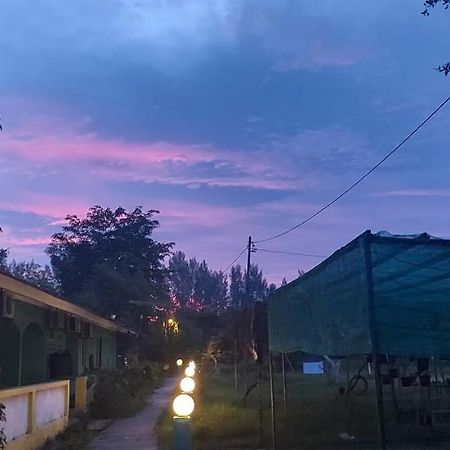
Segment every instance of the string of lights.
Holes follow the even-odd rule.
[[[437,107],[411,132],[392,150],[387,154],[375,165],[340,194],[313,214],[294,226],[282,232],[266,238],[254,241],[255,244],[274,240],[288,234],[304,225],[316,217],[329,208],[354,189],[364,180],[370,175],[395,153],[410,139],[436,114],[450,101],[450,96],[449,96]]]

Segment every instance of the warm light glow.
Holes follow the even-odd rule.
[[[184,371],[186,377],[193,377],[195,374],[195,369],[193,367],[189,366],[187,368],[186,366],[185,373]]]
[[[193,367],[191,368],[196,369],[196,365],[194,361],[190,361],[189,363],[189,367]]]
[[[168,321],[168,325],[173,325],[175,321],[173,320],[175,319],[169,318]]]
[[[195,382],[193,378],[189,377],[184,377],[180,382],[180,388],[183,393],[187,393],[190,394],[194,391],[195,387]]]
[[[194,409],[195,405],[194,401],[190,395],[186,394],[180,394],[174,399],[173,404],[173,410],[176,416],[181,417],[189,417],[192,413]]]
[[[179,368],[180,367],[183,365],[183,360],[181,359],[177,359],[176,364]]]

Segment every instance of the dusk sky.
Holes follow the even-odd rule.
[[[432,69],[450,59],[450,12],[436,7],[429,18],[421,15],[424,0],[86,0],[58,1],[3,0],[0,10],[0,114],[3,131],[0,135],[0,224],[5,232],[0,237],[0,247],[9,247],[11,258],[47,263],[45,247],[68,213],[83,216],[91,205],[132,208],[137,205],[161,211],[156,239],[176,242],[176,249],[208,262],[213,269],[224,269],[244,247],[249,234],[259,240],[294,225],[337,195],[389,151],[450,94],[450,79]],[[260,246],[267,249],[328,255],[367,229],[404,234],[424,232],[450,239],[450,106],[446,107],[391,159],[347,197],[296,232]],[[298,269],[308,270],[322,259],[256,252],[253,257],[270,281],[295,278]]]

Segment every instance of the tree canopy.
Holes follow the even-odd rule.
[[[5,266],[5,270],[13,276],[23,280],[39,288],[51,293],[58,295],[59,293],[59,286],[51,267],[48,265],[42,266],[32,260],[31,262],[17,262],[14,260],[9,264]]]
[[[443,6],[446,9],[448,9],[450,5],[450,0],[425,0],[424,4],[425,8],[421,13],[425,16],[429,16],[430,14],[430,10],[435,7],[439,5]],[[450,73],[450,62],[447,62],[436,67],[436,71],[437,70],[442,73],[446,76]]]
[[[157,242],[152,236],[159,223],[154,217],[159,211],[153,210],[144,211],[140,206],[130,211],[120,207],[114,210],[95,205],[89,209],[85,218],[80,218],[75,215],[66,216],[66,224],[61,232],[54,234],[47,249],[55,276],[61,287],[62,294],[79,303],[93,308],[101,313],[118,316],[134,323],[140,312],[155,303],[167,303],[166,272],[163,262],[174,244]]]

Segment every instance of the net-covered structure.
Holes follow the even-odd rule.
[[[450,240],[433,238],[426,233],[414,236],[395,236],[384,233],[373,234],[366,231],[306,274],[276,291],[268,302],[269,342],[271,351],[285,353],[300,351],[318,355],[347,356],[377,353],[423,357],[433,356],[450,359]]]

